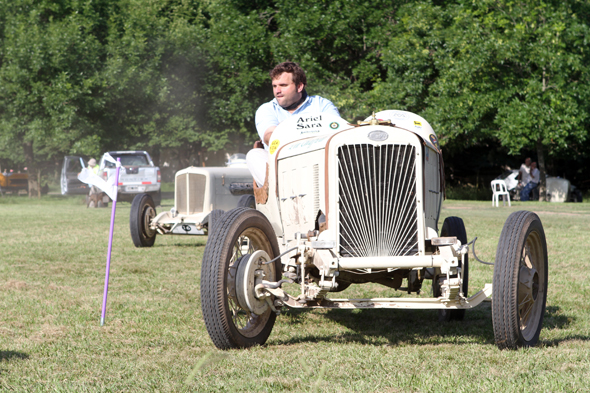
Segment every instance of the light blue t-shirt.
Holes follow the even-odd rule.
[[[277,126],[283,121],[291,117],[309,113],[316,113],[320,112],[333,114],[337,116],[340,116],[339,112],[332,102],[320,96],[308,96],[302,105],[295,111],[291,113],[281,107],[275,97],[275,99],[260,106],[256,113],[255,120],[257,131],[262,141],[263,140],[264,134],[267,129],[272,126]],[[268,146],[264,144],[264,148],[268,150]]]

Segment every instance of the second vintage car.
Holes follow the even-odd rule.
[[[156,215],[156,204],[149,194],[139,194],[133,199],[130,215],[130,229],[132,239],[136,247],[151,247],[154,243],[157,235],[204,235],[209,234],[215,221],[225,212],[238,206],[249,207],[255,207],[252,184],[252,176],[247,168],[235,167],[189,167],[176,172],[175,179],[174,208]]]

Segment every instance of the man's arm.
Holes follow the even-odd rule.
[[[271,126],[267,128],[264,134],[263,139],[264,144],[269,145],[271,136],[274,131],[276,128],[276,126]]]

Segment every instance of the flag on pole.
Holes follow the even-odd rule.
[[[78,179],[82,182],[91,185],[95,186],[107,194],[113,201],[117,201],[117,194],[118,176],[110,176],[106,181],[102,178],[96,174],[89,168],[84,168],[78,175]],[[115,164],[118,169],[117,172],[121,166],[120,162],[115,160],[110,154],[106,153],[103,157],[105,160]]]
[[[115,161],[113,157],[106,153],[103,157],[105,160],[115,164],[116,168],[114,175],[111,175],[106,181],[97,175],[89,168],[84,168],[78,176],[78,179],[83,182],[97,187],[107,194],[113,200],[110,226],[107,255],[107,261],[106,266],[102,308],[100,321],[100,325],[104,327],[106,315],[106,308],[108,292],[112,245],[117,199],[117,189],[120,170],[121,167],[120,158]]]

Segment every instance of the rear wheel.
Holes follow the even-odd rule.
[[[501,349],[515,349],[519,347],[530,347],[535,345],[538,341],[542,325],[546,303],[548,274],[548,264],[546,240],[543,228],[539,218],[535,213],[526,211],[519,211],[511,214],[504,225],[497,248],[493,280],[492,313],[494,333],[497,346]]]
[[[244,302],[239,300],[237,279],[241,264],[247,263],[249,256],[260,250],[265,252],[271,260],[279,254],[278,244],[272,226],[263,214],[255,210],[244,208],[236,208],[225,213],[210,235],[205,248],[202,264],[201,277],[201,299],[204,321],[208,332],[214,344],[220,349],[241,348],[264,344],[270,334],[276,318],[275,313],[269,308],[253,311],[244,306]],[[266,281],[278,281],[281,275],[280,260],[265,266]],[[252,295],[254,286],[246,288],[248,296]]]
[[[454,236],[460,241],[462,245],[467,244],[467,238],[465,226],[463,221],[461,218],[452,216],[445,219],[441,231],[441,237]],[[465,315],[466,309],[438,309],[438,320],[441,322],[453,320],[463,320]],[[459,259],[459,266],[461,267],[462,289],[464,296],[467,296],[468,290],[468,254],[465,254],[464,259],[464,265]],[[441,296],[440,287],[437,276],[433,281],[433,296],[437,297]]]
[[[254,195],[242,195],[238,201],[237,207],[245,207],[249,208],[256,209],[256,203]]]
[[[150,247],[154,244],[157,232],[150,228],[151,221],[156,215],[155,205],[150,195],[148,194],[137,194],[133,200],[130,213],[130,231],[133,242],[136,247]]]

